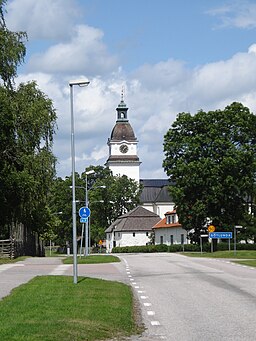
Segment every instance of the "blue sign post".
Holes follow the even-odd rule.
[[[211,232],[213,233],[209,233],[209,238],[216,239],[232,239],[232,232]]]

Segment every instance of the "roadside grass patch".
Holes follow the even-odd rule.
[[[235,261],[235,263],[239,263],[239,264],[248,266],[252,267],[256,267],[256,260],[254,259],[252,260],[237,261]]]
[[[25,260],[25,259],[29,257],[26,256],[20,256],[22,257],[18,257],[14,259],[4,258],[0,258],[0,265],[3,264],[7,264],[16,263],[16,262]]]
[[[202,254],[199,252],[195,253],[189,252],[180,253],[183,255],[191,257],[199,257],[218,258],[222,258],[241,259],[256,259],[256,251],[254,250],[237,250],[235,256],[233,250],[229,251],[218,251],[211,253],[202,253]]]
[[[111,255],[91,255],[84,257],[85,256],[79,257],[78,255],[77,260],[78,264],[94,264],[105,263],[120,262],[120,260],[118,257]],[[65,258],[63,261],[64,264],[73,264],[73,257],[67,257],[69,258]]]
[[[121,283],[83,277],[78,277],[78,283],[74,285],[72,277],[64,276],[40,276],[33,279],[29,282],[13,290],[11,294],[0,301],[0,341],[57,341],[61,340],[70,341],[84,341],[103,340],[111,338],[126,336],[140,332],[134,321],[132,289],[130,287]]]

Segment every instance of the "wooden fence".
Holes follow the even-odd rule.
[[[13,259],[14,257],[15,251],[14,240],[12,239],[8,239],[6,240],[0,240],[0,258],[8,258]]]

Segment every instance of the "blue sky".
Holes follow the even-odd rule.
[[[71,170],[70,151],[70,113],[68,80],[79,78],[86,78],[92,82],[87,89],[76,89],[75,96],[76,124],[76,159],[77,171],[81,172],[90,164],[104,164],[108,155],[107,140],[115,123],[116,115],[115,109],[120,100],[121,88],[125,87],[125,100],[129,108],[128,115],[139,142],[139,155],[141,162],[141,178],[166,177],[162,168],[163,154],[163,137],[179,112],[186,111],[194,113],[201,109],[208,110],[222,109],[233,101],[240,101],[255,113],[256,83],[256,0],[192,0],[130,0],[125,2],[117,0],[8,0],[7,24],[11,30],[27,30],[28,38],[26,64],[20,68],[17,83],[36,80],[41,89],[52,99],[58,115],[58,129],[55,139],[54,151],[59,161],[57,168],[59,176],[69,175]]]

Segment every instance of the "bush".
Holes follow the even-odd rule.
[[[236,245],[236,249],[239,250],[256,250],[256,244],[249,244],[241,243],[237,243]],[[217,243],[217,251],[224,251],[229,250],[229,246],[228,242],[219,242],[221,243]],[[230,243],[230,250],[234,250],[234,243]]]
[[[116,247],[112,249],[112,253],[144,253],[163,252],[168,252],[168,246],[164,244],[160,244],[162,245],[152,245],[134,246]]]
[[[154,245],[134,246],[116,247],[112,249],[112,253],[142,253],[165,252],[183,252],[183,250],[189,252],[200,252],[201,250],[200,245],[196,244],[185,244],[183,245],[179,244],[175,244],[168,246],[165,243],[160,245]],[[243,244],[237,243],[236,247],[238,251],[239,250],[256,250],[256,244]],[[229,243],[223,242],[221,243],[217,243],[217,247],[216,251],[224,251],[229,249]],[[211,252],[211,244],[207,242],[202,244],[203,252]],[[230,243],[230,249],[233,250],[234,248],[234,243]]]

